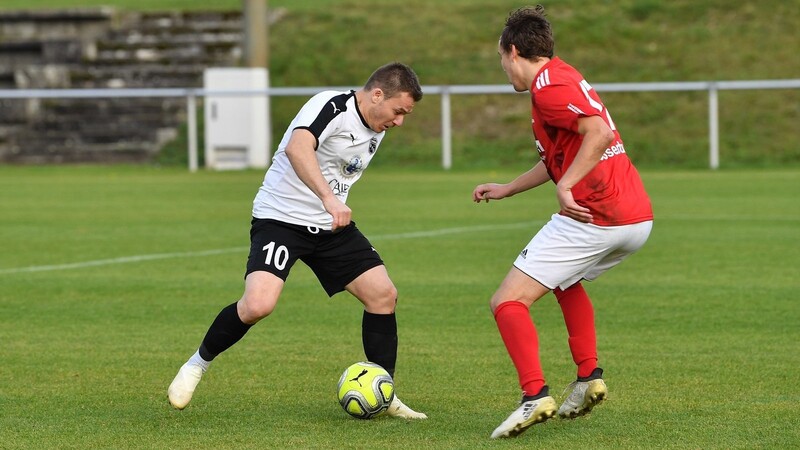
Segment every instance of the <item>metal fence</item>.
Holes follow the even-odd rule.
[[[182,97],[186,98],[187,114],[189,170],[195,172],[198,168],[197,129],[196,117],[197,109],[197,97],[210,96],[311,96],[324,90],[347,90],[360,88],[352,86],[336,86],[332,87],[317,87],[285,88],[273,87],[261,90],[208,90],[199,88],[85,89],[0,89],[0,99],[59,98],[113,98]],[[708,91],[709,169],[719,168],[719,107],[718,94],[720,90],[799,89],[800,79],[779,80],[671,82],[609,83],[592,84],[593,88],[599,92],[655,92],[678,91]],[[423,86],[423,93],[430,95],[441,95],[442,167],[449,170],[452,166],[451,95],[487,94],[517,94],[510,85],[439,85],[435,86]]]

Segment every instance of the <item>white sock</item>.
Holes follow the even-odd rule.
[[[207,371],[212,361],[207,361],[203,359],[200,355],[198,350],[190,358],[187,363],[199,366],[202,368],[203,374]]]

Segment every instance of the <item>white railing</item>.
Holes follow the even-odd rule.
[[[187,102],[187,120],[189,171],[196,171],[198,167],[196,108],[196,98],[203,96],[310,96],[324,90],[338,90],[359,89],[354,86],[336,86],[332,87],[309,87],[283,88],[273,87],[262,90],[225,91],[196,88],[151,88],[129,89],[0,89],[0,99],[63,98],[185,97]],[[709,167],[716,170],[719,166],[719,113],[718,91],[723,90],[800,89],[800,78],[779,80],[667,82],[619,83],[605,83],[593,84],[593,88],[600,92],[707,91],[709,98],[708,107],[709,139]],[[423,86],[423,92],[428,95],[441,95],[442,165],[444,169],[451,169],[452,162],[451,95],[488,94],[517,94],[510,85],[439,85],[435,86]]]

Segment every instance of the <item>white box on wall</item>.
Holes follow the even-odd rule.
[[[205,96],[205,165],[209,168],[219,170],[239,170],[249,168],[267,168],[270,156],[269,142],[268,99],[267,95],[212,95]],[[208,91],[236,91],[265,90],[268,86],[268,71],[264,68],[209,68],[204,71],[204,89]]]

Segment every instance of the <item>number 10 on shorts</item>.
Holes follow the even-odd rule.
[[[284,245],[279,246],[275,250],[276,242],[271,242],[262,248],[266,253],[265,264],[269,266],[272,265],[278,269],[283,270],[288,262],[289,254],[288,250]]]

